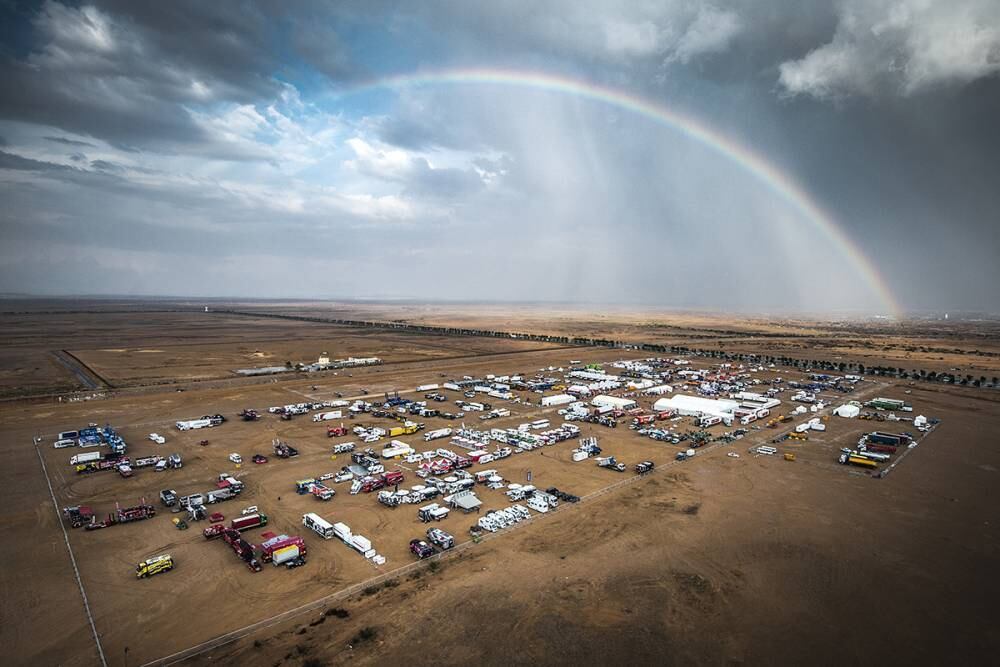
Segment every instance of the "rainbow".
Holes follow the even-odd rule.
[[[678,133],[708,148],[744,169],[801,215],[825,239],[844,254],[890,315],[899,319],[902,310],[880,273],[861,249],[799,184],[767,160],[736,141],[696,120],[657,103],[622,90],[564,76],[546,73],[482,68],[478,69],[460,69],[430,70],[378,78],[338,91],[337,98],[374,90],[449,84],[480,84],[514,86],[564,94],[595,101],[641,116]]]

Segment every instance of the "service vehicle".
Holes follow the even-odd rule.
[[[146,560],[139,563],[136,568],[136,575],[139,579],[148,577],[172,570],[174,566],[174,562],[170,554],[163,554]]]
[[[455,545],[454,537],[450,534],[438,528],[429,528],[426,532],[427,537],[430,542],[443,550],[451,549]]]
[[[436,552],[434,548],[431,545],[424,541],[419,539],[414,539],[410,541],[410,551],[420,559],[424,559],[433,556]]]

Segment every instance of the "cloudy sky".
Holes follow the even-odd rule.
[[[902,309],[1000,310],[1000,4],[994,0],[842,0],[838,2],[524,1],[388,3],[378,2],[5,2],[0,5],[0,287],[6,293],[612,301],[698,308],[890,311],[894,300]],[[571,92],[596,86],[694,121],[730,148],[724,150],[622,105]],[[805,194],[848,242],[839,243],[774,180]],[[523,84],[540,77],[572,82],[567,88]],[[732,156],[732,149],[769,169],[770,178]],[[470,70],[500,75],[459,76]]]

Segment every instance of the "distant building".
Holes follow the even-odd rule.
[[[317,365],[322,366],[328,366],[331,362],[329,354],[326,352],[322,352],[318,358]]]

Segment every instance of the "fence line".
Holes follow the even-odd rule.
[[[107,661],[100,640],[75,558],[61,514],[54,493],[44,460],[39,449],[37,439],[34,439],[33,444],[44,474],[58,523],[62,531],[66,547],[70,557],[71,563],[83,602],[85,611],[93,636],[102,666],[107,667]]]

